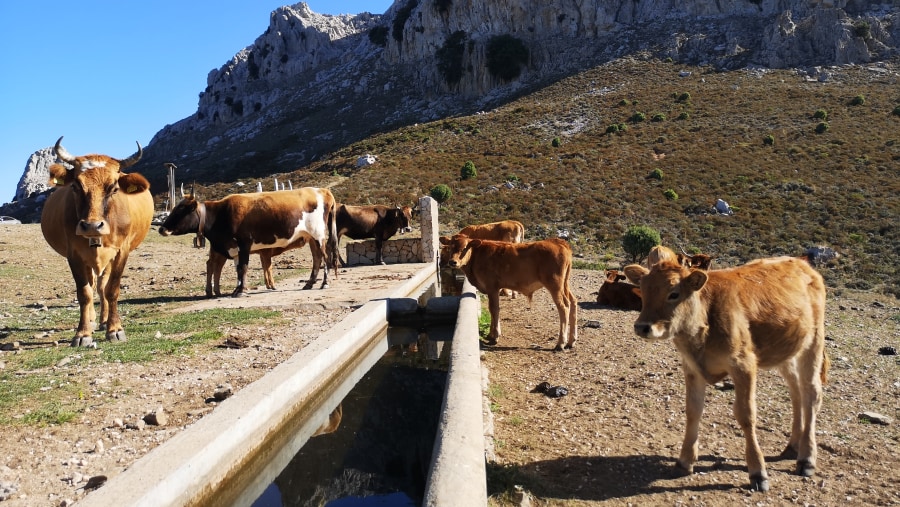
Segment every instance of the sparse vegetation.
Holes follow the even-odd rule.
[[[664,191],[664,196],[665,196],[667,200],[678,200],[678,195],[675,190],[674,190],[670,188]]]
[[[664,172],[660,169],[658,168],[654,168],[648,176],[649,179],[662,180],[664,176]]]
[[[813,118],[818,119],[823,121],[827,121],[828,117],[828,112],[823,109],[817,109],[813,115]]]
[[[461,169],[461,179],[466,180],[477,176],[477,170],[475,164],[471,161],[466,161]]]
[[[630,256],[631,262],[640,263],[645,259],[653,247],[661,244],[661,237],[659,232],[651,227],[644,225],[630,226],[626,231],[622,238],[622,246],[626,254]]]
[[[437,66],[446,83],[451,86],[456,84],[461,80],[463,73],[463,59],[467,35],[465,31],[459,30],[450,35],[446,40],[444,44],[436,53]]]
[[[442,204],[451,198],[452,194],[450,187],[445,184],[438,184],[430,189],[429,195],[434,199],[440,204]]]
[[[829,126],[827,122],[821,122],[817,124],[815,128],[815,132],[819,134],[825,133],[829,128]]]
[[[769,134],[764,137],[763,141],[764,145],[771,146],[775,145],[775,137],[771,134]]]
[[[646,120],[646,114],[642,112],[635,112],[630,118],[631,122],[637,123],[642,122]]]
[[[850,101],[850,105],[854,106],[858,106],[866,104],[866,100],[864,95],[857,95]]]

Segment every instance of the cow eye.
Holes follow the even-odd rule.
[[[679,293],[676,291],[674,291],[669,293],[667,300],[672,301],[679,299]]]

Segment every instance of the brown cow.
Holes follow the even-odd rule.
[[[58,253],[66,257],[75,282],[80,311],[80,321],[71,346],[90,346],[93,342],[92,333],[96,316],[93,301],[95,285],[100,296],[100,328],[106,330],[106,339],[114,341],[125,341],[126,337],[117,308],[121,280],[129,255],[143,240],[149,231],[154,209],[148,181],[139,173],[125,173],[121,170],[136,164],[143,152],[138,142],[138,152],[126,159],[118,160],[105,155],[72,156],[62,146],[60,137],[54,148],[59,159],[74,167],[69,169],[57,163],[49,167],[51,184],[59,187],[46,199],[41,218],[41,229],[48,244]]]
[[[457,234],[462,234],[474,239],[478,239],[519,243],[523,242],[525,229],[521,222],[513,220],[505,220],[501,221],[483,224],[475,224],[467,226],[460,230]],[[505,288],[501,291],[501,295],[510,296],[513,300],[517,296],[516,292]],[[444,252],[441,252],[441,259],[445,257]]]
[[[474,239],[481,239],[497,241],[504,241],[514,243],[520,243],[524,241],[524,227],[521,222],[513,220],[505,220],[497,222],[482,224],[470,225],[460,230],[457,234],[462,234]]]
[[[404,233],[411,232],[412,209],[408,206],[394,208],[382,205],[356,206],[340,204],[337,210],[336,217],[337,238],[336,243],[339,247],[341,237],[345,236],[357,240],[374,238],[376,250],[375,264],[384,264],[382,253],[384,240],[385,242],[398,232]],[[342,265],[346,265],[343,259],[337,254]]]
[[[238,283],[231,296],[241,296],[246,289],[245,278],[251,252],[267,249],[287,249],[296,247],[301,240],[309,243],[313,259],[310,278],[302,288],[309,289],[316,283],[319,269],[327,256],[327,262],[321,288],[328,288],[328,267],[334,269],[336,278],[336,252],[335,201],[331,192],[325,188],[304,187],[299,189],[248,194],[233,194],[217,201],[199,201],[191,195],[182,200],[171,212],[159,229],[161,235],[197,234],[209,239],[211,249],[225,258],[238,258],[236,263]]]
[[[786,380],[792,401],[793,415],[791,434],[784,456],[796,453],[798,475],[813,476],[817,456],[815,425],[829,362],[824,350],[825,287],[822,276],[807,263],[797,258],[782,257],[754,261],[739,267],[708,271],[686,268],[673,260],[663,260],[649,270],[639,265],[626,266],[625,271],[629,279],[640,279],[643,307],[633,329],[639,337],[649,340],[671,339],[681,356],[686,383],[686,431],[677,465],[690,474],[697,458],[699,421],[703,408],[706,383],[712,384],[730,375],[735,387],[734,414],[745,435],[747,465],[752,490],[766,491],[769,487],[764,459],[756,435],[756,380],[759,369],[776,368]]]
[[[294,248],[301,248],[306,244],[307,240],[305,237],[301,237],[286,247],[278,248],[263,249],[252,252],[259,255],[263,271],[265,287],[271,290],[276,289],[273,273],[272,264],[272,258]],[[221,272],[228,259],[227,257],[210,248],[207,262],[206,283],[206,297],[221,296],[220,285]]]
[[[633,284],[626,282],[626,277],[615,270],[608,270],[606,279],[597,292],[597,303],[622,309],[629,310],[640,311],[642,306],[640,288]]]
[[[557,238],[527,243],[518,243],[473,239],[460,233],[449,238],[441,236],[440,241],[446,248],[449,266],[461,269],[474,287],[488,296],[491,324],[487,343],[491,345],[496,343],[501,334],[499,316],[499,293],[502,288],[508,288],[522,293],[531,301],[533,293],[543,287],[549,291],[559,313],[560,323],[556,351],[572,347],[577,337],[577,301],[570,288],[570,280],[572,265],[572,250],[566,241]]]

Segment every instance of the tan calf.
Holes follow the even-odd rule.
[[[543,287],[549,291],[559,313],[560,323],[558,338],[555,350],[572,347],[577,337],[577,301],[570,289],[570,281],[572,262],[572,252],[569,244],[559,238],[526,243],[514,243],[474,239],[459,233],[450,238],[444,237],[440,239],[450,267],[461,269],[472,284],[480,291],[488,296],[491,322],[488,344],[495,344],[501,334],[499,316],[499,293],[502,288],[508,288],[524,294],[531,301],[532,294]]]
[[[747,464],[751,489],[766,491],[769,487],[764,459],[756,434],[756,382],[758,369],[777,369],[786,381],[792,402],[793,422],[785,456],[796,454],[798,475],[813,476],[817,455],[815,432],[816,417],[822,402],[822,389],[829,363],[824,351],[825,286],[822,277],[808,263],[796,258],[783,257],[753,261],[740,267],[708,271],[687,268],[670,258],[663,258],[649,270],[639,265],[625,267],[627,277],[640,281],[643,305],[633,329],[639,337],[649,340],[671,339],[681,356],[686,383],[686,428],[678,466],[690,473],[698,456],[698,429],[704,403],[705,387],[730,375],[735,385],[734,415],[745,435]]]

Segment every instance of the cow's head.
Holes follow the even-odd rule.
[[[408,206],[398,207],[394,211],[395,217],[395,221],[397,225],[397,229],[399,233],[407,233],[412,231],[411,222],[412,224],[412,208]]]
[[[606,281],[610,283],[615,283],[626,279],[626,276],[622,274],[617,270],[613,269],[614,270],[607,270],[606,274],[607,276]]]
[[[708,274],[703,270],[696,269],[688,270],[676,261],[670,260],[657,263],[649,270],[637,264],[629,265],[624,268],[627,277],[631,280],[636,280],[640,285],[642,304],[641,312],[634,325],[635,332],[639,337],[650,340],[661,340],[670,338],[686,327],[694,328],[702,323],[693,321],[698,319],[701,301],[698,292],[708,281]]]
[[[443,246],[441,253],[442,259],[446,259],[446,264],[451,267],[457,268],[461,268],[467,264],[471,256],[471,248],[476,247],[481,244],[481,240],[471,239],[467,236],[458,234],[448,238],[445,236],[440,237],[440,241]]]
[[[134,194],[149,191],[149,182],[139,173],[125,173],[121,170],[131,166],[140,160],[143,150],[138,142],[138,152],[127,158],[120,160],[104,155],[94,154],[76,157],[70,154],[61,144],[61,136],[54,147],[57,157],[71,167],[53,163],[49,169],[51,186],[70,186],[73,192],[76,215],[79,219],[76,228],[76,235],[88,237],[92,246],[102,246],[102,237],[111,232],[110,222],[115,220],[115,200],[118,193]]]
[[[195,199],[193,192],[186,195],[182,192],[183,198],[170,212],[168,216],[159,228],[159,233],[164,236],[190,234],[201,232],[201,215],[200,208],[203,203]]]

